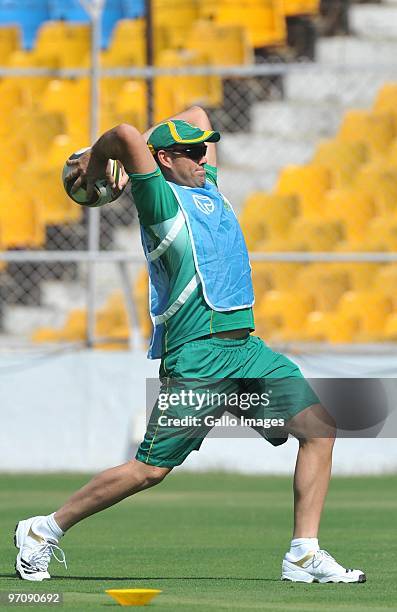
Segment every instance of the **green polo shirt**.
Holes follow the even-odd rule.
[[[225,312],[217,312],[210,308],[204,298],[200,284],[180,309],[169,319],[165,323],[165,331],[163,345],[163,354],[191,340],[217,332],[245,328],[254,329],[254,321],[252,308]],[[173,192],[158,167],[154,172],[146,174],[130,174],[131,182],[131,190],[138,213],[139,222],[154,240],[156,248],[161,241],[157,236],[156,227],[168,220],[172,220],[178,213],[179,207]],[[195,268],[191,241],[185,224],[175,240],[161,257],[164,267],[168,274],[170,286],[170,294],[168,306],[174,302],[195,274]],[[217,185],[217,169],[206,164],[207,179]]]

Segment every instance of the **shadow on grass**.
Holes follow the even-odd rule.
[[[52,581],[84,580],[87,581],[133,581],[155,580],[184,581],[189,580],[193,581],[197,580],[206,581],[217,581],[221,580],[228,581],[235,581],[244,582],[248,581],[265,582],[279,582],[279,579],[275,579],[259,577],[244,577],[222,576],[215,577],[193,576],[189,576],[183,577],[179,576],[175,577],[170,576],[166,577],[158,576],[149,576],[145,577],[139,576],[114,577],[110,576],[56,576],[52,575]],[[15,576],[15,574],[0,574],[0,578],[14,578],[19,581],[20,579]]]

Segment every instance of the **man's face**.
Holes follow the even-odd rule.
[[[180,185],[191,187],[204,187],[206,176],[204,165],[207,161],[206,154],[207,146],[203,143],[195,145],[175,145],[167,149],[157,151],[158,158],[161,163],[162,169],[167,179]]]

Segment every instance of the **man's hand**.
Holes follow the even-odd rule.
[[[111,169],[111,160],[99,160],[96,156],[91,154],[92,150],[90,148],[77,159],[68,159],[66,163],[73,168],[69,175],[71,180],[75,178],[71,192],[74,193],[82,186],[86,186],[87,194],[87,199],[89,202],[93,194],[94,184],[99,179],[106,179],[112,190],[116,194],[120,195],[129,179],[129,178],[124,168],[120,163],[121,169],[119,180],[117,186],[114,180]]]

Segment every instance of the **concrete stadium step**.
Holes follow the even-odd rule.
[[[324,69],[329,64],[347,64],[362,65],[364,68],[368,63],[370,66],[381,65],[389,65],[393,66],[395,62],[395,55],[397,48],[397,37],[393,40],[383,40],[363,38],[358,36],[336,36],[331,38],[319,38],[317,45],[317,63],[325,64]],[[397,9],[395,17],[397,21]]]
[[[298,138],[294,139],[288,139],[284,137],[272,137],[264,138],[262,134],[250,134],[248,137],[246,134],[230,135],[225,134],[222,138],[220,145],[219,164],[224,167],[237,167],[249,170],[256,169],[262,171],[270,171],[285,166],[286,164],[305,163],[311,155],[316,142],[304,141]]]
[[[285,93],[288,100],[306,102],[310,107],[314,104],[328,102],[344,109],[353,108],[367,108],[371,106],[380,87],[387,81],[397,81],[397,65],[381,66],[375,69],[376,61],[372,60],[372,68],[362,63],[353,69],[348,67],[344,70],[342,66],[322,64],[321,69],[312,70],[304,75],[301,71],[293,71],[285,76]]]
[[[308,140],[315,140],[333,136],[337,130],[343,115],[343,108],[334,103],[321,102],[309,105],[305,102],[286,101],[259,103],[252,106],[252,132],[281,137],[287,137],[304,138]]]
[[[65,309],[60,310],[49,306],[43,305],[39,307],[17,306],[10,306],[4,309],[3,332],[11,337],[25,338],[29,343],[32,332],[41,327],[51,327],[58,328],[64,323],[65,317]]]
[[[397,3],[374,4],[354,5],[350,7],[350,25],[354,34],[368,38],[389,39],[397,39]]]

